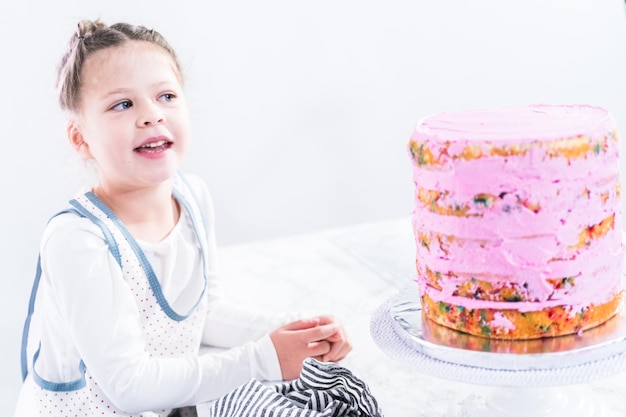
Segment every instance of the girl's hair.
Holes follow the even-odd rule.
[[[162,35],[156,31],[142,26],[137,26],[124,23],[119,23],[109,26],[98,20],[92,21],[84,20],[79,22],[77,31],[70,39],[67,46],[67,50],[63,56],[57,70],[57,78],[56,85],[58,92],[60,106],[65,111],[75,112],[80,105],[80,96],[82,84],[81,73],[82,68],[87,58],[96,51],[120,45],[130,40],[145,41],[153,43],[161,47],[168,52],[172,59],[179,79],[182,83],[182,71],[175,52]]]

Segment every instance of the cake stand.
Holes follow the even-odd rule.
[[[482,415],[493,417],[570,417],[574,416],[597,417],[609,417],[609,412],[600,400],[594,401],[594,394],[575,385],[626,371],[626,316],[622,310],[606,323],[577,335],[526,341],[500,341],[469,335],[441,326],[423,318],[417,289],[406,289],[387,300],[379,307],[371,318],[370,330],[375,343],[389,356],[400,361],[417,372],[441,378],[494,388],[486,399],[487,410]]]

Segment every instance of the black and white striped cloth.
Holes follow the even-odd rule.
[[[304,361],[299,379],[273,386],[266,386],[255,380],[243,385],[212,403],[208,417],[345,417],[383,417],[377,402],[366,383],[355,376],[347,369],[334,363],[321,362],[310,358]]]

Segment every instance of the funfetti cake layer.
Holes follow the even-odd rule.
[[[618,133],[612,116],[600,107],[535,105],[524,107],[464,111],[439,114],[420,120],[409,142],[415,185],[415,206],[413,222],[416,245],[417,278],[425,314],[429,319],[464,332],[495,338],[526,339],[573,333],[602,323],[613,315],[620,304],[623,256]]]

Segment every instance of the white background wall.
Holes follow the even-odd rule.
[[[185,70],[194,131],[193,151],[185,168],[206,178],[216,202],[219,244],[230,244],[411,214],[412,188],[406,144],[417,119],[433,113],[456,109],[544,103],[587,103],[608,107],[626,138],[626,14],[623,0],[383,0],[286,0],[188,1],[150,0],[140,1],[2,0],[0,7],[0,144],[0,190],[0,250],[2,294],[0,362],[0,408],[2,415],[11,415],[19,385],[19,350],[21,330],[33,277],[39,237],[47,219],[86,181],[83,167],[66,144],[63,120],[54,97],[54,68],[78,19],[100,17],[108,23],[126,21],[156,28],[177,48]]]

